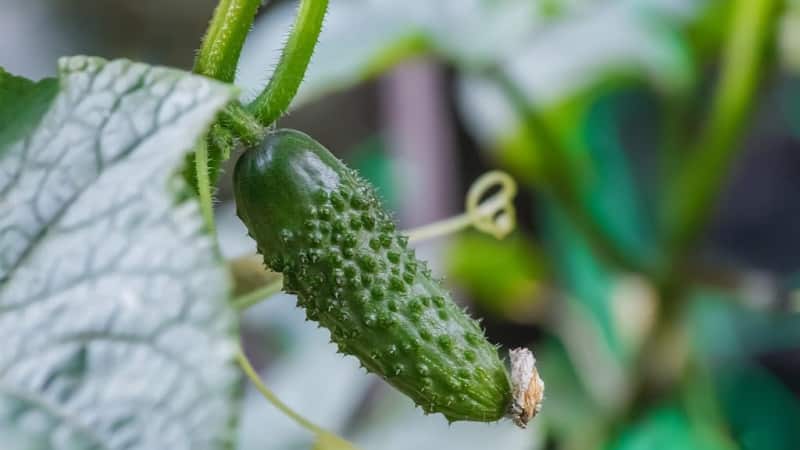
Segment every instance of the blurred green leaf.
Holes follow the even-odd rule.
[[[788,130],[796,140],[800,135],[800,77],[792,76],[782,81],[776,94],[776,102],[780,105],[780,109],[782,113],[783,121]]]
[[[605,2],[592,9],[591,13],[580,14],[553,22],[551,26],[526,41],[526,46],[498,62],[500,68],[514,80],[539,111],[554,111],[568,99],[619,80],[635,84],[646,83],[658,91],[670,94],[683,94],[695,84],[696,70],[686,38],[681,31],[704,11],[707,1],[667,0],[669,1]],[[459,82],[459,106],[471,132],[486,149],[504,150],[504,146],[515,143],[522,127],[500,91],[481,75],[468,75]],[[558,124],[551,124],[558,131]]]
[[[731,367],[721,368],[716,375],[720,399],[733,436],[740,446],[741,450],[797,450],[800,421],[800,403],[795,395],[770,373],[754,365],[744,364]]]
[[[608,450],[733,450],[725,439],[716,435],[710,435],[704,432],[705,428],[698,427],[697,423],[692,423],[684,411],[674,406],[665,406],[652,411],[640,422],[625,430],[617,441],[608,446]]]
[[[447,255],[447,271],[453,282],[468,290],[483,309],[493,314],[513,319],[522,317],[536,304],[544,269],[543,256],[536,247],[523,236],[517,233],[499,241],[490,236],[479,233],[464,233],[454,240]]]
[[[640,260],[653,256],[656,237],[649,227],[641,208],[643,204],[638,185],[634,183],[629,157],[635,152],[626,152],[622,134],[626,124],[625,119],[632,114],[642,114],[643,104],[636,102],[643,94],[635,89],[621,89],[612,91],[602,90],[587,99],[583,119],[577,122],[581,128],[581,147],[590,160],[591,172],[585,190],[584,204],[592,216],[609,235],[611,239],[621,244],[624,250],[637,256]],[[634,149],[639,151],[652,149]]]
[[[542,411],[536,420],[543,420],[548,428],[548,432],[561,443],[563,449],[576,450],[597,448],[602,439],[604,411],[591,397],[563,345],[554,338],[538,345],[536,349],[537,365],[540,374],[546,385],[546,397]]]
[[[58,92],[58,79],[46,79],[36,82],[12,75],[0,67],[0,115],[0,152],[8,148],[10,143],[27,134],[39,121],[46,111],[52,100]]]
[[[640,202],[631,177],[627,156],[621,146],[619,135],[617,94],[608,94],[603,89],[596,95],[585,97],[581,103],[582,117],[572,125],[578,132],[572,148],[579,150],[587,160],[591,170],[585,178],[581,191],[583,205],[611,238],[622,244],[625,250],[640,255],[648,254],[647,246],[653,242],[639,206]],[[555,204],[547,207],[547,240],[555,253],[556,266],[568,291],[580,302],[584,304],[601,326],[610,346],[622,357],[623,349],[612,320],[610,298],[617,275],[597,259],[573,224],[568,222]]]
[[[733,295],[720,292],[702,291],[695,296],[692,309],[693,331],[696,346],[709,368],[723,412],[728,421],[731,433],[743,450],[793,450],[797,448],[798,427],[800,423],[800,402],[795,395],[773,375],[755,363],[759,356],[800,348],[800,315],[765,312],[742,306]]]
[[[759,310],[745,306],[732,294],[722,292],[700,291],[693,299],[692,315],[695,344],[707,357],[717,361],[735,361],[748,355],[754,355],[800,347],[800,314],[792,314]]]

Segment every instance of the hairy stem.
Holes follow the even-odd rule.
[[[233,82],[237,65],[244,42],[262,0],[220,0],[215,10],[200,49],[196,58],[193,71],[196,73],[226,82]]]
[[[742,146],[737,144],[748,114],[752,108],[757,87],[763,71],[766,44],[773,29],[777,0],[737,0],[733,10],[723,57],[721,76],[715,92],[707,124],[700,136],[692,156],[687,160],[682,174],[678,177],[667,199],[664,217],[667,247],[672,265],[686,253],[688,249],[701,233],[713,212],[713,205],[721,190],[731,163]]]
[[[329,0],[301,0],[294,26],[281,55],[279,62],[267,86],[249,106],[251,110],[262,125],[267,126],[276,121],[288,108],[297,91],[304,76],[318,39]]]
[[[245,144],[249,146],[255,145],[262,141],[265,133],[264,129],[255,117],[251,114],[237,101],[228,105],[220,114],[220,121],[226,129],[230,130]]]
[[[215,227],[213,211],[213,201],[212,196],[208,162],[208,145],[205,138],[201,138],[196,147],[195,154],[195,168],[197,180],[197,186],[199,197],[201,211],[207,228],[211,235],[215,235]]]

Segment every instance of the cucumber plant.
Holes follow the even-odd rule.
[[[0,448],[229,449],[236,415],[239,367],[269,402],[316,436],[316,448],[351,448],[351,444],[317,426],[281,402],[258,377],[240,346],[235,313],[282,289],[294,295],[309,319],[328,329],[340,352],[354,357],[429,413],[441,413],[450,421],[496,421],[507,417],[523,429],[542,409],[545,388],[532,353],[523,347],[506,353],[488,341],[478,323],[452,301],[448,292],[411,247],[412,240],[452,232],[471,226],[500,238],[514,228],[514,183],[506,174],[492,173],[476,181],[467,198],[466,214],[410,232],[399,232],[371,186],[306,133],[274,127],[297,93],[315,48],[328,6],[328,0],[300,0],[295,24],[268,85],[248,104],[241,103],[232,84],[242,47],[262,0],[220,0],[197,56],[193,74],[122,60],[76,57],[61,59],[58,78],[34,82],[0,71],[0,343]],[[493,85],[513,111],[526,139],[538,144],[536,184],[561,211],[593,256],[620,271],[637,273],[656,287],[663,307],[630,362],[633,385],[608,420],[592,424],[591,434],[614,434],[621,423],[646,411],[655,391],[672,389],[689,365],[685,359],[665,368],[660,353],[685,328],[686,300],[692,287],[680,271],[701,234],[736,148],[734,144],[756,92],[764,48],[773,25],[778,0],[731,1],[731,30],[706,126],[700,128],[698,142],[664,201],[662,247],[649,254],[630,254],[595,216],[585,197],[584,171],[516,83],[509,68],[492,62],[469,65],[471,74]],[[246,295],[231,299],[225,265],[215,247],[213,191],[221,167],[237,146],[245,149],[234,170],[235,206],[267,267],[281,274]],[[443,48],[442,43],[412,34],[385,59],[369,63],[370,75],[403,57]],[[479,201],[496,184],[502,193]]]
[[[495,421],[508,414],[523,428],[540,406],[541,396],[523,407],[511,396],[512,388],[507,369],[477,323],[453,303],[449,295],[407,245],[407,238],[397,233],[389,216],[383,211],[371,187],[306,134],[290,130],[272,130],[260,144],[250,145],[235,166],[234,181],[237,210],[270,268],[282,273],[285,291],[298,295],[298,305],[306,309],[308,318],[327,327],[342,353],[355,355],[367,370],[377,373],[413,399],[427,412],[440,412],[450,420]],[[253,115],[241,114],[240,129],[253,122],[270,126],[290,104],[313,52],[327,5],[325,1],[303,1],[300,5],[295,26],[269,84],[247,108]],[[207,188],[201,187],[209,166],[200,164],[195,171],[201,196]],[[208,73],[210,66],[201,48],[197,66]],[[524,380],[525,386],[544,388],[538,377]],[[251,10],[243,7],[240,13],[250,17]],[[196,154],[198,162],[208,155]],[[213,46],[206,40],[204,48]]]
[[[0,281],[0,334],[13,350],[0,356],[0,448],[168,448],[171,436],[165,421],[178,410],[193,411],[180,426],[199,427],[191,448],[216,448],[226,443],[235,415],[230,395],[236,381],[227,364],[236,361],[269,401],[318,436],[319,442],[346,448],[350,444],[326,432],[287,407],[262,384],[233,337],[235,308],[253,303],[222,302],[228,284],[213,248],[214,227],[212,193],[221,166],[239,143],[246,149],[234,172],[237,210],[270,268],[282,273],[283,290],[296,294],[308,317],[329,329],[341,352],[356,356],[364,366],[413,399],[426,412],[440,412],[449,420],[496,421],[508,416],[523,428],[539,408],[543,383],[531,371],[534,357],[525,349],[511,377],[497,347],[488,342],[479,324],[457,306],[382,208],[371,186],[310,137],[298,131],[273,129],[273,123],[286,111],[302,80],[317,41],[327,7],[327,0],[301,0],[294,29],[269,84],[249,105],[238,103],[231,85],[244,41],[261,1],[257,0],[220,0],[198,54],[193,72],[203,77],[134,63],[81,57],[62,60],[59,79],[34,83],[0,71],[0,162],[2,166],[0,207],[9,211],[0,222]],[[469,198],[467,215],[425,229],[426,236],[446,233],[472,224],[501,236],[514,227],[509,195],[479,204],[480,194],[494,182],[488,177]],[[184,376],[196,379],[190,393],[170,398],[165,390],[151,396],[150,383],[134,384],[137,374],[152,382],[162,373],[177,387]],[[118,415],[110,411],[115,400],[105,382],[142,386],[131,394],[142,406]],[[116,359],[127,347],[139,345],[158,359],[172,358],[176,374],[155,363],[145,367]],[[13,332],[38,329],[53,309],[69,312],[52,332],[25,345]],[[75,321],[90,292],[111,297],[119,313],[100,312]],[[50,442],[42,444],[34,422],[22,420],[40,407],[60,426]],[[175,294],[148,323],[140,306],[153,297],[152,288]],[[37,345],[49,340],[70,350],[56,358],[39,360]],[[28,282],[48,268],[63,275],[54,286]],[[192,361],[180,361],[178,348],[191,338],[209,343],[186,353]],[[113,254],[121,260],[97,276],[90,272]],[[83,239],[93,250],[74,256],[74,242]],[[250,296],[257,302],[276,290],[274,283]],[[97,398],[97,404],[110,408],[105,414],[93,411],[84,398]],[[507,192],[514,185],[506,175],[494,175]],[[149,255],[162,264],[151,274],[146,266]],[[27,358],[39,362],[39,367],[12,363]],[[87,371],[104,366],[109,379]],[[64,266],[64,261],[84,261],[80,269]],[[126,281],[94,284],[97,277]],[[171,258],[182,244],[187,248],[179,259]],[[167,237],[172,244],[159,246],[154,240]],[[39,179],[47,189],[29,190]],[[151,276],[144,285],[127,280]],[[139,175],[126,178],[119,167]],[[205,360],[210,366],[189,371]],[[175,150],[158,153],[163,145]]]

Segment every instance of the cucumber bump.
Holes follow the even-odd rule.
[[[340,352],[356,356],[367,370],[378,375],[410,397],[427,413],[440,412],[449,420],[494,421],[508,414],[512,403],[512,391],[508,373],[494,346],[486,340],[479,325],[452,301],[448,293],[432,275],[426,264],[416,258],[405,237],[398,233],[391,218],[382,208],[371,186],[314,140],[301,132],[283,129],[271,132],[260,146],[244,153],[237,163],[234,174],[234,188],[238,214],[255,240],[267,266],[284,274],[284,290],[297,295],[298,305],[304,308],[308,317],[328,329]]]

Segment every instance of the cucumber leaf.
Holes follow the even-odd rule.
[[[0,445],[4,450],[69,449],[218,449],[228,444],[235,413],[238,374],[232,363],[236,348],[236,319],[227,304],[229,281],[211,236],[206,232],[197,204],[184,195],[186,186],[177,174],[187,152],[200,139],[218,111],[237,94],[234,89],[188,73],[121,60],[107,62],[99,58],[73,57],[60,59],[58,80],[34,83],[0,74],[0,102],[5,119],[10,104],[21,113],[0,124],[0,247]]]

